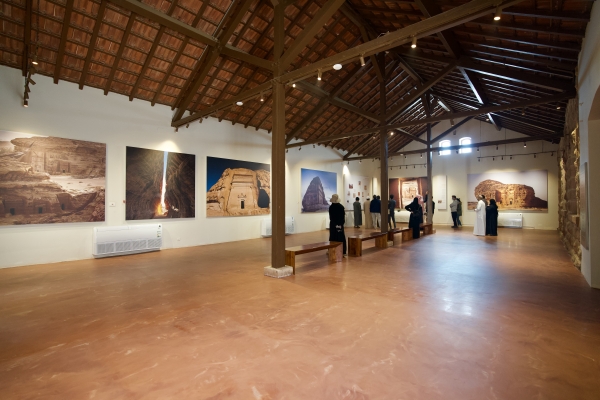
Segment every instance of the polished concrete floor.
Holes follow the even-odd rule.
[[[262,276],[262,268],[268,263],[270,239],[261,239],[98,260],[89,260],[0,270],[0,399],[599,399],[600,395],[600,291],[591,289],[570,262],[556,232],[501,229],[497,238],[474,237],[468,228],[460,232],[438,227],[436,234],[384,250],[367,245],[362,258],[345,258],[342,263],[327,265],[324,252],[299,257],[297,275],[279,280]],[[288,246],[327,240],[327,231],[288,236]]]

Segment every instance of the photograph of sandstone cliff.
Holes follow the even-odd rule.
[[[245,161],[211,157],[207,157],[207,182],[206,205],[207,217],[240,216],[263,215],[270,213],[270,165]]]
[[[487,200],[494,199],[496,202],[500,211],[504,210],[517,211],[548,211],[548,174],[547,170],[536,170],[532,171],[508,172],[499,172],[479,174],[468,174],[468,210],[475,210],[477,203],[476,196],[484,195]]]
[[[0,225],[15,225],[105,221],[105,196],[106,144],[99,143],[0,130]]]
[[[162,219],[167,218],[195,218],[195,155],[131,147],[126,147],[126,220]]]
[[[301,189],[302,197],[301,201],[302,206],[301,213],[318,212],[327,212],[330,205],[329,201],[332,195],[337,193],[337,173],[301,168]]]

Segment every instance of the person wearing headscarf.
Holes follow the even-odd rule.
[[[356,196],[356,200],[353,204],[354,216],[354,227],[356,228],[360,227],[361,224],[362,226],[362,211],[361,209],[360,198]]]
[[[476,217],[474,225],[474,229],[473,234],[479,236],[485,236],[486,228],[486,207],[484,199],[486,197],[483,195],[481,195],[477,197],[478,199],[478,203],[475,210],[476,214]]]
[[[413,238],[420,238],[420,226],[422,219],[423,214],[421,205],[419,204],[419,200],[416,196],[413,200],[413,202],[406,206],[405,209],[410,212],[409,223],[409,228],[412,228],[413,234]]]
[[[363,205],[364,212],[365,216],[365,228],[368,229],[372,229],[373,227],[373,223],[371,214],[370,210],[371,202],[370,198],[367,198]]]
[[[330,228],[329,237],[329,241],[342,242],[343,244],[343,254],[346,255],[347,246],[346,241],[344,230],[345,218],[345,209],[343,205],[339,203],[339,197],[337,194],[333,194],[330,200],[331,204],[329,208]]]
[[[497,228],[498,212],[498,208],[495,199],[490,199],[489,204],[486,208],[486,235],[497,236]]]

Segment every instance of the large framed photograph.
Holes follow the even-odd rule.
[[[0,130],[0,225],[18,225],[105,221],[106,144],[100,143]]]
[[[301,168],[301,202],[302,206],[301,213],[320,212],[324,212],[328,211],[330,205],[329,201],[332,195],[337,193],[337,173]]]
[[[206,207],[207,217],[242,216],[261,215],[270,214],[270,165],[266,164],[230,159],[211,157],[207,157],[207,178]]]
[[[427,177],[412,177],[408,178],[389,178],[389,194],[394,195],[394,199],[397,199],[396,203],[398,208],[402,209],[412,202],[415,197],[422,196],[424,197],[429,188],[428,187]]]
[[[476,197],[483,194],[487,200],[491,199],[495,200],[500,211],[506,210],[517,211],[548,211],[548,170],[534,170],[532,171],[510,172],[491,172],[479,174],[468,174],[468,210],[474,210],[477,204]]]
[[[170,218],[195,218],[195,155],[189,154],[132,147],[126,147],[126,220],[136,220]]]

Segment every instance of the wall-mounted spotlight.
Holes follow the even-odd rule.
[[[411,47],[412,49],[413,47],[413,49],[417,47],[417,37],[415,36],[413,36]]]
[[[360,62],[361,66],[365,66],[366,63],[365,62],[363,55],[360,55]]]

